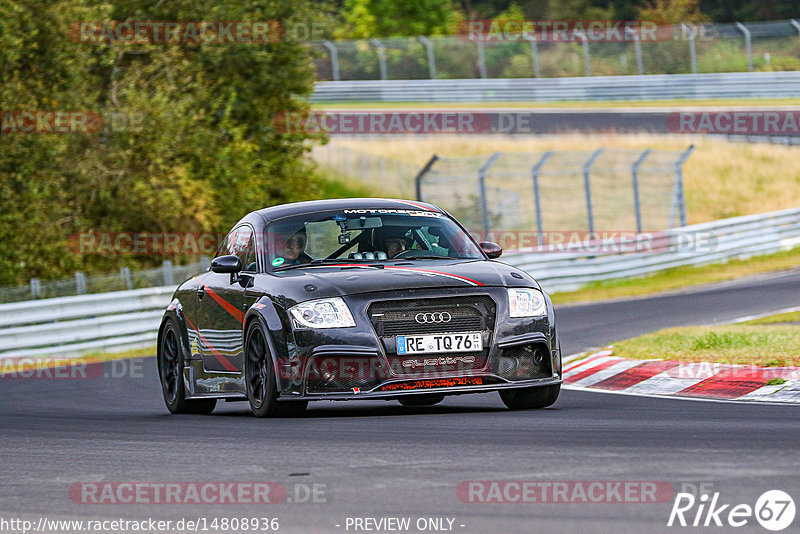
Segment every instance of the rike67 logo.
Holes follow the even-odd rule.
[[[740,527],[753,524],[753,520],[769,531],[782,531],[791,525],[795,519],[796,509],[792,497],[782,490],[770,490],[763,493],[756,501],[754,506],[744,503],[733,505],[729,503],[723,503],[720,499],[720,493],[716,491],[712,494],[704,493],[698,497],[691,493],[677,493],[668,521],[667,526],[696,527],[707,527],[711,526],[724,527]]]

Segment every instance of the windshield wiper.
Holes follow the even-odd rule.
[[[447,260],[464,259],[462,258],[458,258],[446,256],[430,255],[419,255],[415,256],[412,256],[400,258],[395,258],[399,261],[427,260],[430,259],[443,259]]]

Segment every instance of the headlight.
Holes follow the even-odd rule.
[[[343,299],[339,297],[322,299],[302,303],[288,309],[292,316],[299,325],[306,328],[329,328],[352,327],[356,325],[349,309]]]
[[[507,289],[508,292],[510,317],[533,317],[546,315],[547,312],[545,299],[542,293],[533,289]]]

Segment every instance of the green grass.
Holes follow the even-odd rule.
[[[589,109],[659,107],[673,107],[677,108],[696,107],[754,106],[761,107],[788,106],[800,106],[800,99],[794,98],[761,99],[755,98],[737,98],[735,99],[681,99],[659,100],[629,101],[567,101],[551,102],[519,101],[497,102],[392,102],[381,103],[371,102],[317,103],[311,105],[314,110],[339,109],[411,109],[456,108],[468,109],[473,108],[585,108]]]
[[[790,269],[800,265],[800,247],[787,251],[783,251],[767,255],[753,257],[745,260],[731,260],[726,263],[719,263],[702,266],[677,267],[659,272],[647,277],[633,278],[592,283],[584,288],[569,292],[556,292],[551,295],[554,304],[563,304],[642,296],[668,291],[685,289],[704,284],[725,281],[760,273]]]
[[[613,343],[614,354],[623,358],[638,359],[654,359],[675,360],[687,362],[706,362],[753,365],[769,367],[797,366],[800,362],[800,325],[779,324],[792,314],[777,314],[757,320],[765,322],[756,324],[752,322],[706,327],[682,327],[665,329],[634,338]]]
[[[800,311],[793,312],[790,312],[772,315],[744,322],[740,324],[753,325],[778,324],[785,323],[800,323]]]

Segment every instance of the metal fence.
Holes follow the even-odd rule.
[[[703,25],[679,24],[668,27],[669,40],[641,41],[633,38],[622,42],[591,42],[585,38],[569,42],[546,42],[522,39],[497,42],[471,40],[464,36],[415,37],[315,42],[317,80],[386,80],[557,77],[726,72],[800,70],[800,22],[793,20]]]
[[[659,244],[655,251],[638,253],[593,252],[527,253],[505,253],[501,260],[526,270],[549,292],[574,289],[593,281],[636,276],[682,265],[698,265],[778,251],[800,246],[800,208],[733,218],[669,230],[658,235]],[[65,357],[144,346],[154,346],[160,319],[173,291],[174,286],[129,291],[0,304],[0,360],[6,358]],[[681,236],[703,236],[704,247],[686,245]],[[651,239],[643,234],[639,239]]]
[[[119,273],[90,275],[77,271],[72,278],[60,280],[42,281],[36,278],[30,280],[29,285],[0,287],[0,303],[5,303],[68,296],[110,292],[162,286],[174,286],[193,275],[208,268],[211,260],[204,256],[199,262],[175,267],[170,260],[165,260],[160,268],[132,271],[127,267],[120,268]]]
[[[600,149],[589,151],[549,151],[541,153],[514,153],[500,152],[487,156],[460,158],[441,158],[434,156],[416,177],[416,196],[418,200],[434,203],[447,209],[471,231],[480,232],[530,230],[535,228],[540,234],[547,231],[584,230],[590,232],[601,230],[658,230],[686,225],[685,197],[683,190],[682,167],[694,148],[690,147],[685,151],[614,149]]]
[[[418,172],[419,168],[399,160],[383,157],[347,147],[337,143],[332,142],[325,145],[314,147],[311,152],[311,156],[322,168],[333,172],[346,180],[351,180],[376,189],[376,193],[403,198],[410,198],[414,193],[414,178]]]

